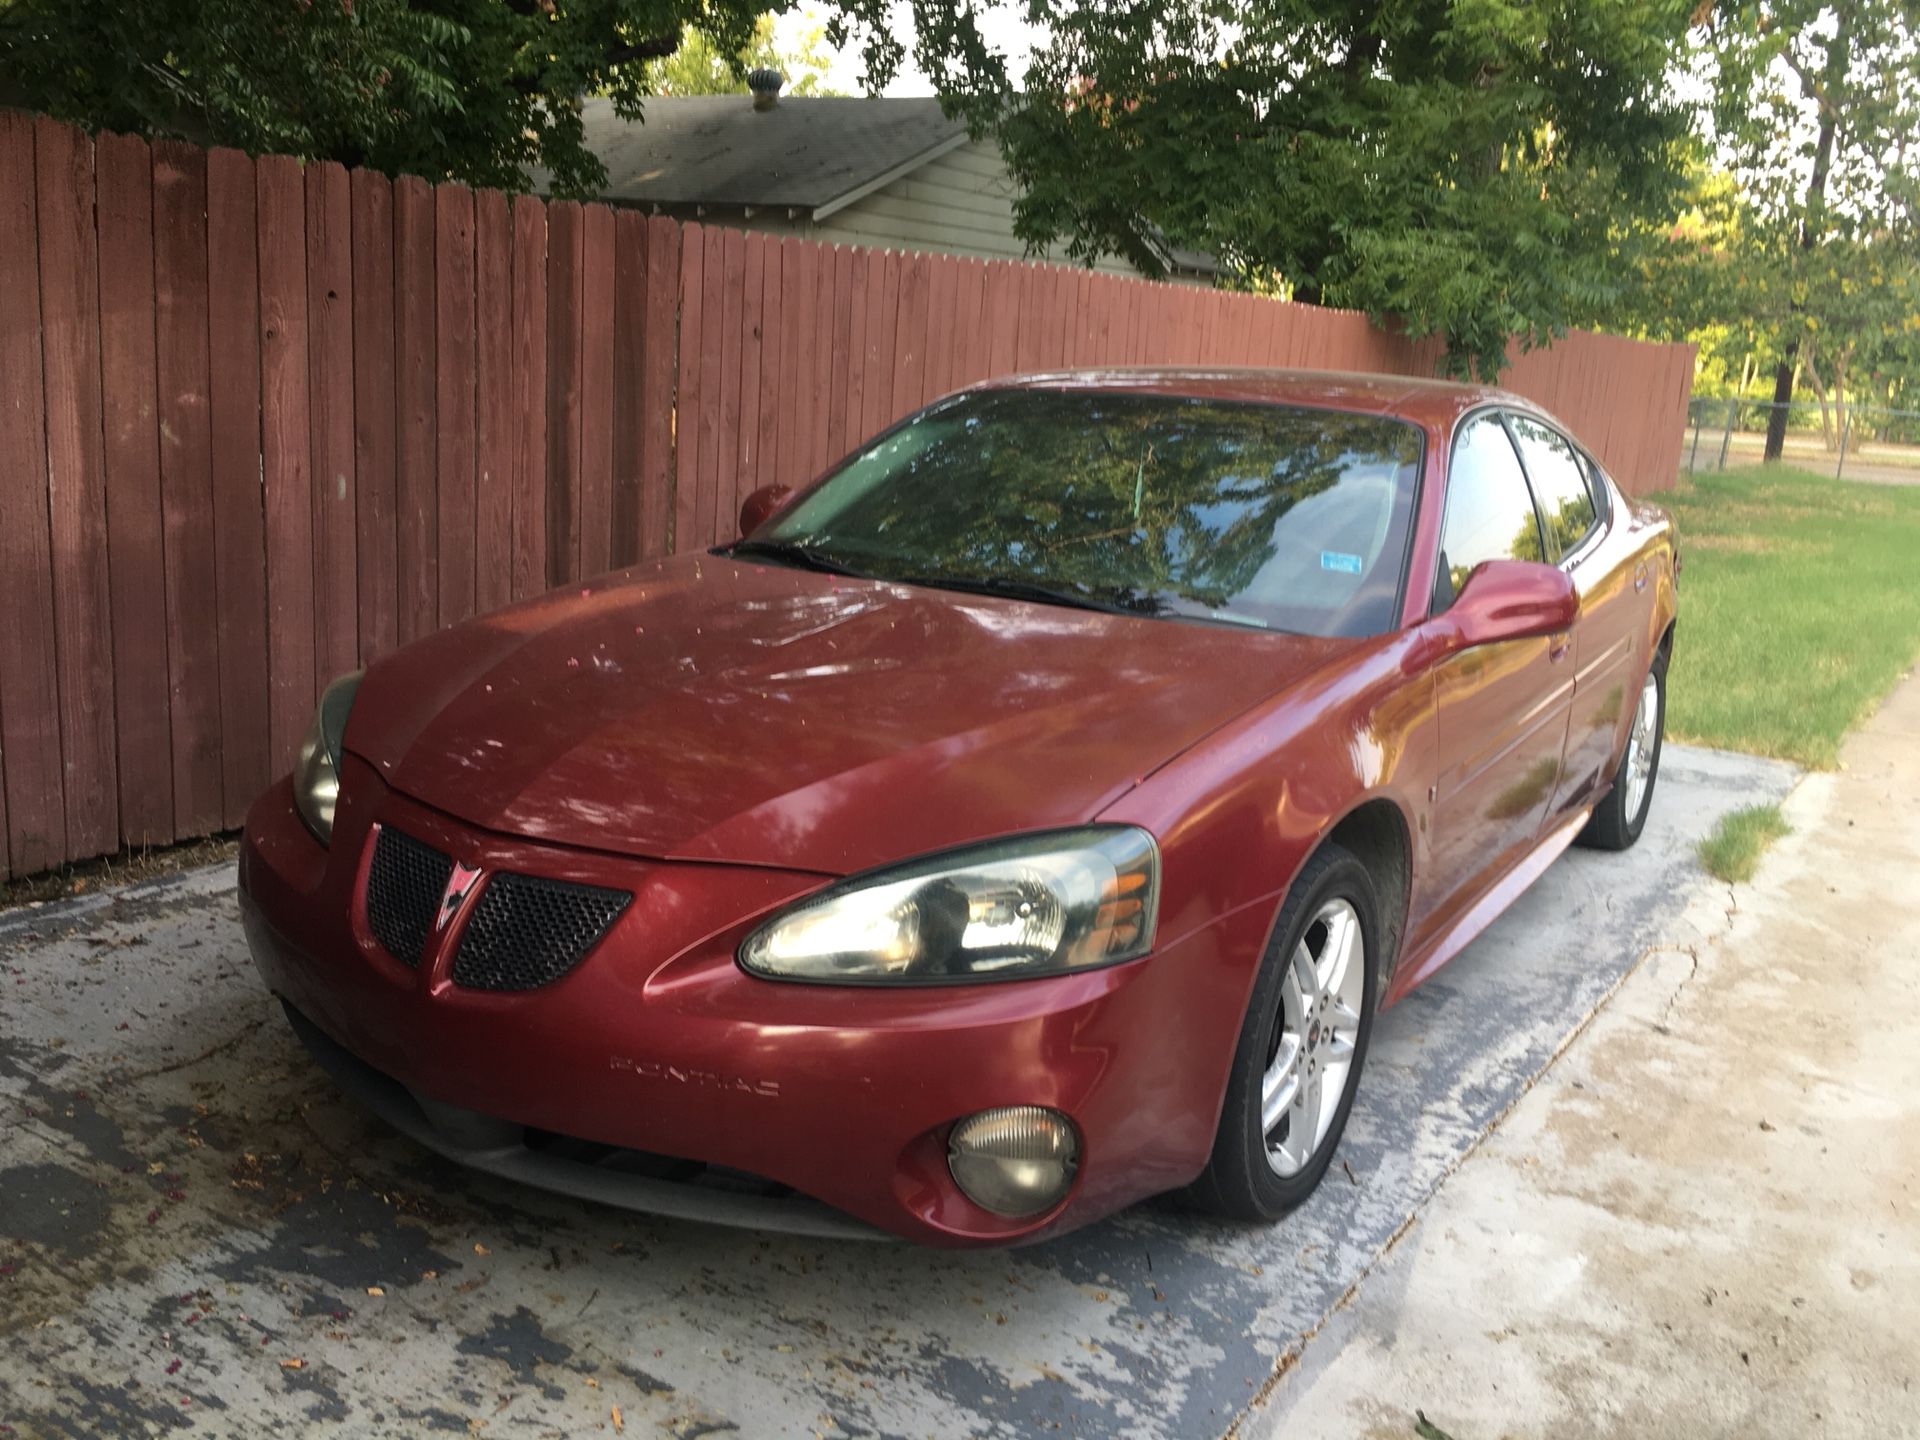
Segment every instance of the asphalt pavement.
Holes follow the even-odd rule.
[[[634,1216],[468,1174],[425,1153],[343,1100],[296,1043],[248,962],[225,867],[0,915],[0,1436],[352,1434],[875,1436],[1204,1436],[1224,1433],[1280,1381],[1443,1183],[1700,892],[1693,845],[1727,809],[1786,794],[1796,771],[1779,762],[1669,745],[1647,835],[1624,856],[1572,851],[1460,958],[1381,1020],[1340,1159],[1311,1203],[1270,1229],[1220,1225],[1151,1204],[1041,1247],[957,1254],[880,1244],[793,1239]]]

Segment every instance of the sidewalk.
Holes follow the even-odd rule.
[[[1920,680],[1911,675],[1843,752],[1844,771],[1808,777],[1785,805],[1795,832],[1768,856],[1751,887],[1706,887],[1674,934],[1678,943],[1649,957],[1364,1279],[1240,1431],[1241,1435],[1412,1437],[1419,1412],[1452,1440],[1541,1437],[1920,1436],[1920,921]]]

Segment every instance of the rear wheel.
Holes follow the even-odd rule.
[[[1325,1175],[1350,1111],[1373,1023],[1379,961],[1378,900],[1370,875],[1349,851],[1328,843],[1307,863],[1283,906],[1258,977],[1239,1038],[1212,1157],[1184,1198],[1197,1207],[1230,1218],[1271,1221],[1305,1199]]]
[[[1594,848],[1617,851],[1631,847],[1642,833],[1650,810],[1663,742],[1667,659],[1664,651],[1656,651],[1638,698],[1625,747],[1609,794],[1599,803],[1577,840]]]

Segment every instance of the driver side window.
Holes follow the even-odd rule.
[[[1490,559],[1544,560],[1545,553],[1531,491],[1506,427],[1495,414],[1488,413],[1473,419],[1457,434],[1449,470],[1447,495],[1431,612],[1437,614],[1449,607],[1473,568]]]

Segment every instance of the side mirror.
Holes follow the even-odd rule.
[[[752,491],[742,502],[739,518],[740,533],[743,537],[749,535],[784,508],[795,492],[790,486],[768,485]]]
[[[1580,602],[1570,577],[1556,566],[1532,561],[1492,560],[1481,563],[1470,573],[1444,618],[1453,624],[1461,648],[1505,640],[1547,635],[1569,630],[1577,617]]]

